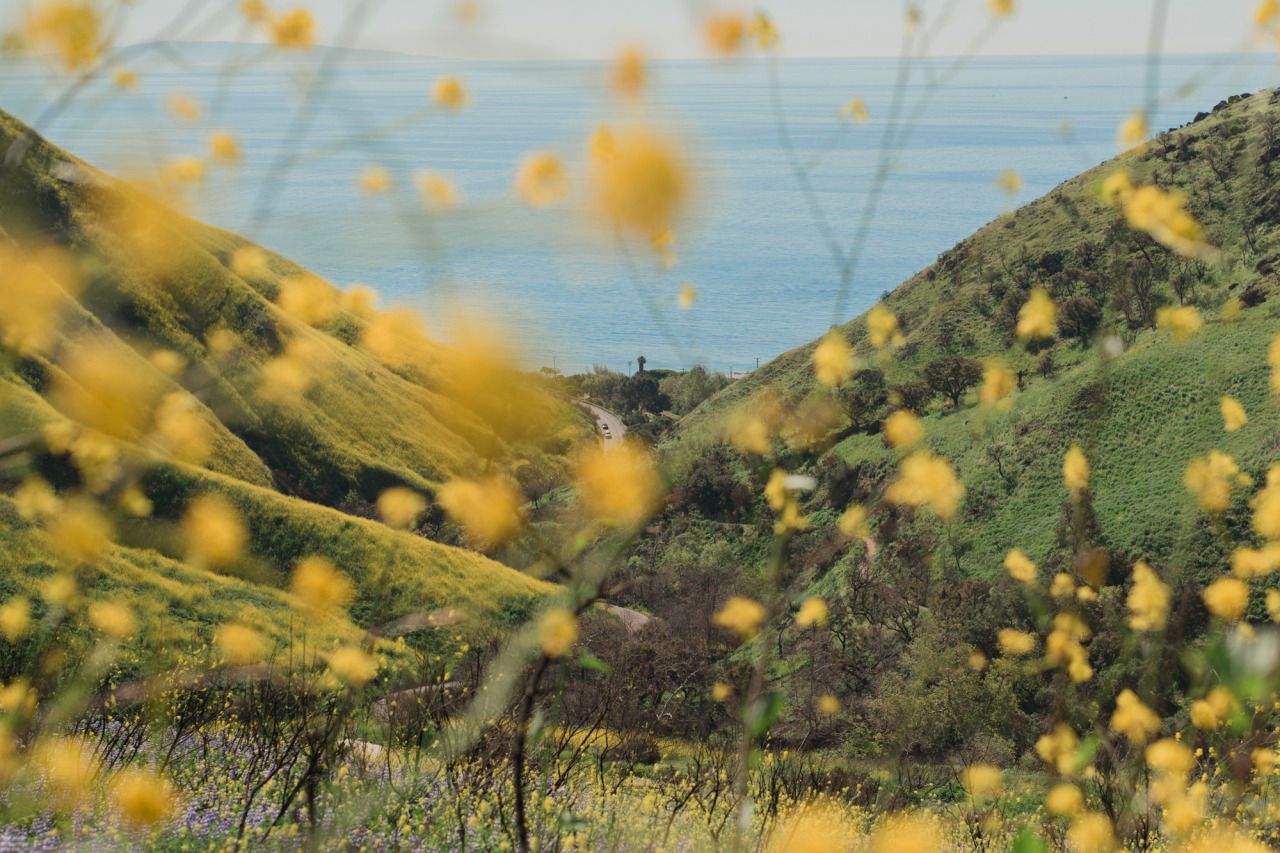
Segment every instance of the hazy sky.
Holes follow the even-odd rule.
[[[696,0],[471,0],[480,13],[471,25],[460,25],[454,12],[460,0],[367,0],[373,12],[366,17],[359,45],[425,55],[476,58],[596,58],[612,56],[621,44],[640,43],[654,56],[681,57],[702,55],[697,21],[708,9],[757,9],[751,2],[713,4]],[[1133,53],[1145,51],[1154,0],[1017,0],[1018,12],[984,45],[985,54],[1042,54]],[[904,4],[898,0],[775,0],[758,5],[773,17],[783,35],[783,54],[794,56],[872,56],[896,54],[900,45]],[[1169,0],[1164,50],[1177,53],[1228,52],[1249,43],[1253,0]],[[953,12],[933,43],[932,54],[962,53],[987,21],[986,0],[920,0],[927,25],[951,5]],[[130,8],[121,41],[147,41],[182,8],[189,6],[187,0],[139,0]],[[205,3],[180,37],[189,40],[241,39],[245,36],[230,11],[237,3],[219,0]],[[341,21],[359,0],[274,0],[274,9],[306,4],[319,20],[321,41],[331,43],[337,40]],[[17,0],[0,0],[0,6],[21,7]]]

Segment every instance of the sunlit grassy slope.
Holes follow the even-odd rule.
[[[87,590],[93,596],[126,587],[148,625],[144,642],[169,648],[207,643],[209,627],[233,616],[260,622],[277,638],[289,632],[296,619],[281,591],[294,561],[309,554],[326,554],[357,582],[353,621],[367,627],[418,609],[455,604],[485,617],[524,607],[548,587],[475,553],[438,544],[327,508],[353,502],[367,507],[388,486],[402,484],[421,489],[474,466],[480,450],[486,457],[554,459],[451,395],[444,366],[395,373],[355,346],[357,320],[344,314],[317,330],[283,316],[273,303],[282,277],[304,272],[288,259],[266,252],[268,273],[246,282],[230,270],[230,255],[248,241],[174,213],[152,224],[149,238],[165,248],[164,267],[142,265],[112,224],[128,189],[35,135],[0,111],[0,152],[25,135],[31,144],[19,166],[0,168],[0,239],[28,246],[50,243],[74,249],[86,282],[68,323],[64,350],[84,331],[108,339],[133,361],[134,369],[176,389],[180,383],[199,398],[215,434],[213,453],[201,468],[160,460],[142,481],[156,509],[147,521],[121,524],[119,546],[91,575]],[[252,529],[251,554],[221,577],[183,564],[177,521],[193,494],[220,491],[236,505]],[[62,418],[48,393],[59,370],[57,354],[0,360],[0,433],[19,436]],[[255,393],[262,365],[279,353],[286,328],[290,337],[305,336],[322,354],[324,376],[298,404],[274,405]],[[55,567],[41,533],[18,519],[11,505],[0,506],[0,597],[26,587]],[[214,366],[206,334],[217,327],[234,331],[244,343],[233,363]],[[159,349],[175,350],[191,365],[176,380],[163,376],[146,356]],[[550,421],[577,430],[576,414],[547,397]]]
[[[899,316],[908,342],[890,358],[878,362],[867,347],[864,317],[842,327],[868,366],[881,367],[890,386],[917,378],[926,364],[944,354],[1000,358],[1027,379],[1010,412],[982,412],[972,391],[957,411],[936,399],[925,416],[926,444],[953,461],[969,493],[942,547],[945,558],[969,573],[993,573],[1010,547],[1019,546],[1041,561],[1053,546],[1066,494],[1061,485],[1061,455],[1072,442],[1082,445],[1093,464],[1100,543],[1125,556],[1194,564],[1215,555],[1207,525],[1181,481],[1187,461],[1214,448],[1231,453],[1254,477],[1262,474],[1280,450],[1280,408],[1267,387],[1266,347],[1280,327],[1274,266],[1280,243],[1277,185],[1271,162],[1280,150],[1276,96],[1270,90],[1228,105],[1064,183],[1047,195],[995,220],[889,294],[883,303]],[[1128,227],[1119,211],[1102,203],[1098,186],[1106,176],[1123,167],[1139,182],[1181,189],[1222,258],[1197,269]],[[792,400],[814,392],[810,344],[784,354],[706,402],[680,425],[663,448],[678,469],[694,465],[716,437],[721,417],[766,390]],[[1105,312],[1092,343],[1060,339],[1033,352],[1011,335],[1007,294],[1045,285],[1059,302],[1073,293],[1094,293]],[[1131,328],[1113,296],[1115,281],[1129,265],[1152,268],[1158,301],[1177,304],[1170,278],[1185,273],[1196,281],[1187,302],[1200,308],[1207,325],[1185,343],[1147,327]],[[835,444],[831,452],[882,483],[896,457],[878,434],[856,434]],[[1224,432],[1218,401],[1225,393],[1241,400],[1252,420],[1236,434]],[[1271,297],[1228,323],[1218,316],[1225,302],[1249,288]],[[822,455],[795,463],[823,477],[834,457]],[[1099,343],[1111,335],[1125,342],[1123,355],[1108,359]],[[820,488],[807,509],[834,513]],[[1056,366],[1047,377],[1036,369],[1047,352]],[[998,454],[1007,479],[998,472],[993,453]]]

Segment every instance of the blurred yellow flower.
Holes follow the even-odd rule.
[[[864,101],[861,97],[853,97],[840,109],[840,115],[858,123],[864,123],[868,121],[869,115],[867,108]]]
[[[1019,310],[1016,331],[1017,336],[1022,340],[1052,338],[1057,332],[1056,321],[1056,306],[1043,288],[1037,287],[1031,291],[1028,299]]]
[[[459,109],[467,103],[468,95],[461,82],[458,78],[451,76],[445,76],[437,80],[433,88],[432,99],[438,105],[450,109]]]
[[[308,607],[316,611],[337,610],[346,606],[352,598],[354,590],[350,579],[336,568],[332,562],[322,556],[314,555],[302,559],[295,567],[291,581],[292,592]]]
[[[1066,838],[1069,849],[1076,853],[1110,853],[1120,849],[1111,821],[1105,814],[1090,812],[1082,812],[1073,819],[1067,830]]]
[[[123,640],[133,635],[137,628],[136,616],[131,608],[122,603],[102,601],[92,603],[88,610],[89,623],[99,632],[114,639]]]
[[[546,207],[560,202],[567,196],[569,189],[569,176],[559,157],[549,152],[535,152],[525,156],[521,163],[515,179],[516,190],[521,199],[527,204],[533,207]]]
[[[120,89],[124,91],[131,91],[137,88],[139,80],[138,75],[134,72],[125,68],[116,68],[112,74],[113,83]]]
[[[1224,424],[1224,430],[1229,433],[1238,431],[1249,421],[1246,411],[1240,401],[1227,395],[1220,398],[1220,411]]]
[[[956,477],[954,470],[948,461],[926,450],[917,450],[901,462],[898,478],[885,489],[885,498],[891,502],[919,507],[928,506],[940,517],[946,519],[952,517],[965,493],[965,487]]]
[[[978,394],[980,405],[986,408],[1008,408],[1008,399],[1017,386],[1017,377],[1000,359],[993,358],[984,361],[983,380]]]
[[[851,504],[840,516],[837,521],[837,527],[843,535],[850,537],[865,536],[869,534],[867,523],[867,509],[860,504]]]
[[[997,632],[997,643],[1002,653],[1012,657],[1020,657],[1029,654],[1035,649],[1036,639],[1032,634],[1014,629],[1006,628]]]
[[[216,162],[229,165],[239,163],[242,159],[242,152],[238,141],[232,133],[224,130],[215,132],[209,136],[208,145],[211,158]]]
[[[372,165],[362,170],[359,176],[359,186],[362,192],[369,194],[381,194],[389,192],[393,183],[390,171],[385,167],[378,165]]]
[[[1003,785],[1002,774],[999,768],[989,764],[974,764],[965,768],[962,772],[962,783],[967,793],[974,799],[991,799],[999,794]]]
[[[245,625],[238,623],[230,623],[219,626],[214,632],[213,642],[224,660],[234,666],[243,666],[259,662],[266,654],[266,642],[260,633]]]
[[[199,121],[203,115],[203,109],[199,101],[189,95],[181,93],[174,93],[168,100],[169,110],[181,121],[192,123]]]
[[[432,213],[438,213],[455,208],[459,201],[459,194],[455,183],[446,177],[437,173],[428,171],[420,171],[415,174],[414,180],[420,195],[424,209]]]
[[[41,741],[31,750],[30,763],[45,779],[48,792],[56,803],[63,808],[73,807],[90,794],[91,786],[99,771],[99,765],[92,745],[82,739],[74,737],[57,737]]]
[[[94,502],[84,497],[75,497],[64,502],[59,512],[48,520],[46,527],[51,546],[58,555],[70,561],[82,564],[91,564],[98,560],[111,544],[113,533],[111,524],[101,513]]]
[[[1006,17],[1012,15],[1015,10],[1014,0],[988,0],[988,7],[991,14],[996,17]]]
[[[1040,736],[1035,743],[1035,749],[1040,758],[1053,767],[1059,775],[1070,776],[1077,772],[1079,761],[1079,738],[1071,727],[1064,723],[1057,723],[1052,731]]]
[[[447,514],[463,528],[468,540],[473,546],[485,549],[497,548],[514,538],[523,525],[523,496],[515,483],[508,478],[499,475],[472,480],[454,478],[440,486],[436,494],[437,501]]]
[[[61,507],[61,502],[52,488],[45,480],[37,476],[28,476],[15,491],[12,498],[19,514],[26,521],[34,522],[53,515]]]
[[[610,82],[614,92],[625,97],[635,98],[643,94],[647,80],[647,63],[644,53],[637,48],[632,47],[624,50],[615,61],[612,68]]]
[[[358,689],[373,679],[377,674],[380,665],[376,659],[358,647],[347,645],[334,650],[328,658],[328,669],[344,683],[350,687]]]
[[[1193,459],[1188,465],[1184,473],[1184,484],[1188,491],[1195,496],[1199,507],[1207,512],[1220,513],[1228,509],[1232,488],[1237,485],[1249,485],[1252,480],[1242,473],[1232,456],[1213,449],[1206,456]]]
[[[1118,130],[1118,145],[1123,150],[1127,150],[1143,144],[1150,134],[1147,117],[1144,111],[1136,110],[1129,115],[1120,126]]]
[[[1255,498],[1252,504],[1254,510],[1252,524],[1255,531],[1260,535],[1272,541],[1280,540],[1280,464],[1276,464],[1269,469],[1264,487]]]
[[[698,292],[697,288],[691,283],[682,284],[677,297],[677,306],[683,309],[688,309],[692,307],[697,300]]]
[[[775,25],[769,16],[763,12],[755,12],[747,24],[746,35],[755,41],[757,47],[762,50],[772,50],[777,47],[780,40],[780,36]]]
[[[1005,569],[1014,580],[1027,585],[1034,583],[1037,573],[1037,566],[1020,549],[1014,548],[1009,551],[1003,563]]]
[[[1280,623],[1280,590],[1274,588],[1267,590],[1265,604],[1270,618],[1272,622]]]
[[[1144,755],[1147,765],[1153,770],[1183,776],[1189,773],[1194,765],[1194,760],[1191,750],[1181,742],[1172,738],[1163,738],[1150,744],[1146,748]]]
[[[1245,547],[1237,547],[1232,554],[1231,561],[1233,574],[1243,579],[1266,576],[1280,568],[1280,543],[1272,542],[1257,549]]]
[[[537,627],[538,642],[545,656],[558,659],[568,652],[577,641],[579,634],[578,622],[574,613],[568,609],[557,608],[545,612],[539,619]]]
[[[154,422],[154,435],[165,451],[181,461],[197,465],[204,461],[212,451],[215,435],[213,427],[197,410],[195,399],[184,390],[165,395],[156,408]]]
[[[890,814],[872,833],[868,853],[939,853],[947,848],[946,836],[938,818],[925,812]]]
[[[288,11],[275,17],[270,23],[270,33],[273,43],[278,47],[289,50],[310,50],[315,44],[315,21],[311,11],[300,7]]]
[[[1245,581],[1234,577],[1224,577],[1213,582],[1203,590],[1202,596],[1208,610],[1215,616],[1229,622],[1236,622],[1243,616],[1247,608],[1249,595],[1249,587]]]
[[[913,413],[906,409],[899,409],[888,415],[883,424],[883,433],[890,445],[898,449],[910,449],[920,442],[924,435],[924,428],[919,418]]]
[[[49,351],[58,339],[63,315],[81,289],[81,279],[70,255],[59,249],[21,250],[0,243],[0,268],[6,272],[0,279],[0,303],[6,307],[0,314],[0,342],[27,357]]]
[[[1073,444],[1065,454],[1062,468],[1064,485],[1070,492],[1077,493],[1087,488],[1089,484],[1090,474],[1090,466],[1088,460],[1079,446]]]
[[[1254,8],[1253,17],[1254,24],[1259,27],[1265,27],[1272,23],[1280,12],[1280,0],[1260,0]]]
[[[712,700],[718,702],[724,702],[732,696],[733,690],[731,686],[723,682],[717,681],[712,686],[710,693]]]
[[[1190,719],[1193,725],[1204,730],[1215,730],[1237,709],[1238,703],[1230,690],[1222,686],[1214,687],[1204,698],[1192,703],[1189,710]]]
[[[137,768],[126,768],[118,773],[111,785],[111,795],[116,808],[126,821],[137,827],[154,825],[168,820],[175,814],[177,805],[175,794],[169,782],[154,772]]]
[[[56,2],[52,0],[41,0],[30,7],[26,15],[24,33],[28,41],[52,52],[67,71],[78,71],[98,60],[104,46],[105,36],[103,18],[95,2]]]
[[[1202,320],[1200,314],[1193,306],[1180,306],[1176,307],[1164,306],[1156,311],[1156,324],[1158,329],[1170,331],[1174,339],[1178,341],[1184,341],[1201,328]]]
[[[706,18],[703,25],[704,38],[709,51],[714,54],[724,56],[732,55],[741,49],[746,33],[746,26],[741,14],[735,12],[716,13]]]
[[[811,356],[816,379],[823,385],[836,386],[847,380],[855,368],[856,362],[852,348],[843,333],[834,327],[823,338],[815,348]]]
[[[995,182],[997,187],[1008,195],[1012,196],[1020,192],[1023,186],[1023,177],[1015,170],[1011,169],[1007,169],[1002,171],[998,174]]]
[[[388,526],[398,529],[408,528],[426,508],[426,500],[416,491],[403,487],[392,487],[381,492],[376,503],[379,516]]]
[[[848,849],[848,841],[857,836],[857,831],[841,802],[831,798],[820,797],[795,805],[780,814],[770,830],[760,853],[831,853]],[[820,713],[830,716],[822,707],[823,700],[835,698],[823,695],[815,703]]]
[[[838,697],[830,693],[823,693],[815,700],[815,708],[822,716],[833,717],[839,713],[841,706]]]
[[[1203,229],[1186,209],[1187,198],[1184,193],[1177,191],[1166,192],[1155,186],[1149,185],[1136,188],[1124,202],[1124,213],[1131,226],[1148,234],[1159,243],[1183,256],[1200,259],[1210,259],[1217,255],[1217,250],[1205,241]],[[1198,313],[1188,306],[1166,309],[1166,324],[1174,330],[1175,335],[1184,337],[1199,328],[1200,322]]]
[[[249,22],[256,23],[260,23],[266,20],[269,15],[269,8],[264,0],[241,0],[239,7],[240,12]]]
[[[803,602],[796,615],[796,625],[801,628],[806,628],[814,626],[822,626],[826,624],[828,615],[828,608],[826,603],[822,598],[814,596],[808,598]]]
[[[741,639],[749,639],[757,634],[766,616],[765,608],[759,603],[749,598],[734,595],[730,597],[720,609],[713,614],[712,621],[714,625],[734,633]]]
[[[269,361],[263,366],[256,392],[260,398],[282,405],[298,401],[314,381],[317,366],[324,357],[324,353],[314,342],[298,336],[287,344],[282,355]]]
[[[373,314],[361,329],[359,341],[361,346],[379,361],[390,367],[397,368],[413,362],[414,358],[423,354],[427,339],[421,318],[410,308],[397,308]]]
[[[199,566],[221,567],[228,565],[239,559],[248,541],[249,533],[238,511],[225,497],[216,493],[205,493],[191,502],[182,518],[182,528],[188,560]]]
[[[51,397],[56,406],[75,421],[114,438],[137,441],[151,416],[153,406],[164,388],[153,372],[139,369],[140,359],[123,344],[95,336],[79,340],[64,348],[60,371],[54,373]]]
[[[1050,789],[1045,798],[1045,807],[1051,814],[1062,817],[1072,817],[1084,809],[1083,793],[1074,785],[1069,783],[1060,783],[1055,785]]]
[[[313,326],[323,325],[335,317],[339,310],[339,293],[337,289],[320,277],[310,273],[286,277],[282,280],[276,302],[280,309],[298,321]]]
[[[609,144],[595,146],[601,150],[590,157],[590,186],[595,208],[612,226],[637,232],[646,238],[673,229],[690,197],[690,175],[680,148],[673,139],[644,128],[633,127],[611,131]]]
[[[1130,742],[1139,746],[1145,744],[1150,737],[1160,730],[1161,720],[1159,716],[1139,699],[1131,689],[1126,688],[1117,696],[1115,709],[1110,722],[1111,729],[1126,736]]]
[[[1165,628],[1171,593],[1169,587],[1162,582],[1151,567],[1143,561],[1138,561],[1133,568],[1133,584],[1127,599],[1127,606],[1131,614],[1128,620],[1129,627],[1137,631],[1159,631]]]
[[[13,596],[0,605],[0,632],[10,643],[15,642],[27,633],[31,619],[31,610],[30,601],[22,596]]]
[[[662,482],[649,454],[640,446],[629,441],[612,448],[592,447],[580,456],[577,465],[577,483],[582,507],[591,515],[600,519],[638,526],[658,509],[663,496]]]
[[[1051,582],[1050,591],[1050,595],[1056,598],[1062,598],[1069,597],[1075,594],[1076,590],[1075,580],[1071,575],[1064,572],[1057,572]]]
[[[242,278],[249,279],[261,279],[270,273],[265,252],[256,246],[245,246],[235,249],[230,258],[230,267],[233,273]]]

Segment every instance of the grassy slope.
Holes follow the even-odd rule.
[[[209,627],[233,615],[258,623],[277,638],[288,633],[297,617],[280,591],[295,560],[316,552],[330,557],[356,581],[357,598],[350,615],[360,625],[373,625],[415,610],[452,604],[488,620],[522,607],[551,588],[490,560],[338,512],[311,501],[337,503],[353,493],[368,501],[392,483],[422,487],[474,464],[477,446],[500,454],[508,444],[481,417],[425,380],[392,372],[354,346],[354,319],[344,315],[320,331],[296,325],[271,304],[282,277],[303,271],[287,259],[267,252],[270,276],[246,283],[228,269],[230,254],[248,241],[176,215],[165,217],[163,243],[175,254],[164,270],[149,270],[130,254],[107,223],[123,192],[118,184],[36,136],[20,168],[0,169],[0,240],[59,243],[75,249],[89,283],[68,319],[69,337],[82,330],[105,336],[134,360],[136,368],[177,389],[176,381],[161,377],[144,355],[159,347],[178,351],[193,365],[180,379],[207,404],[202,411],[215,430],[214,453],[202,468],[159,462],[143,482],[156,507],[154,519],[121,527],[121,546],[85,580],[90,594],[115,594],[125,586],[149,623],[145,642],[173,652],[207,643]],[[253,529],[252,556],[228,570],[241,578],[216,575],[182,564],[176,521],[194,493],[219,490],[237,505]],[[63,417],[44,395],[58,369],[55,360],[0,358],[0,433],[15,435]],[[298,406],[275,406],[254,396],[260,366],[277,353],[285,333],[311,338],[325,352],[326,375]],[[6,587],[25,590],[55,565],[39,532],[20,522],[7,502],[0,509],[0,565]],[[230,369],[207,369],[206,333],[216,327],[231,328],[247,344]],[[27,129],[0,111],[0,151]],[[76,164],[92,180],[67,182],[61,164]],[[577,417],[565,408],[552,414],[571,425]]]
[[[1266,345],[1280,329],[1275,299],[1244,312],[1242,321],[1230,325],[1214,319],[1224,298],[1252,283],[1274,296],[1275,283],[1254,268],[1280,244],[1273,220],[1259,223],[1253,251],[1245,240],[1243,225],[1255,215],[1257,160],[1264,147],[1264,121],[1280,114],[1266,91],[1158,138],[1142,152],[1130,153],[1065,182],[1048,195],[994,221],[895,290],[884,303],[901,317],[909,342],[884,368],[890,383],[911,379],[943,351],[940,330],[945,326],[964,343],[950,350],[974,357],[1000,355],[1014,370],[1029,370],[1028,387],[1016,395],[1012,413],[983,413],[970,401],[953,413],[935,402],[926,420],[926,443],[954,461],[970,492],[954,534],[961,566],[975,574],[997,571],[1006,549],[1017,544],[1039,559],[1051,548],[1063,501],[1059,460],[1070,442],[1080,442],[1093,460],[1096,507],[1105,543],[1122,553],[1174,560],[1188,539],[1202,534],[1201,519],[1181,482],[1188,459],[1216,448],[1232,453],[1248,472],[1259,475],[1280,449],[1280,410],[1267,388]],[[1195,299],[1209,321],[1202,332],[1184,344],[1153,330],[1130,332],[1108,304],[1102,332],[1127,335],[1132,343],[1120,358],[1107,361],[1098,349],[1060,340],[1051,349],[1060,371],[1043,380],[1033,370],[1040,356],[1009,340],[993,321],[992,284],[1010,287],[1044,283],[1035,263],[1048,253],[1061,253],[1072,267],[1100,269],[1089,253],[1100,246],[1104,257],[1138,256],[1140,244],[1156,257],[1166,251],[1117,227],[1121,215],[1098,201],[1097,184],[1117,167],[1127,168],[1136,180],[1186,191],[1193,211],[1223,255],[1198,288]],[[677,468],[690,464],[714,441],[721,417],[767,389],[790,399],[815,392],[810,363],[812,343],[781,356],[707,402],[681,424],[664,448]],[[833,448],[847,462],[893,459],[879,436],[855,435]],[[1016,460],[1016,485],[1006,493],[983,449],[994,442],[1007,444]],[[1250,413],[1251,422],[1236,435],[1224,434],[1217,404],[1222,393],[1238,397]],[[1203,154],[1209,148],[1232,170],[1224,184],[1213,174]],[[842,329],[867,354],[861,317]],[[1085,418],[1093,400],[1101,419]]]

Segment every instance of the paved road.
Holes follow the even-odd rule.
[[[610,449],[620,444],[626,432],[626,427],[618,416],[598,406],[584,401],[583,404],[593,413],[601,432],[604,449]]]

